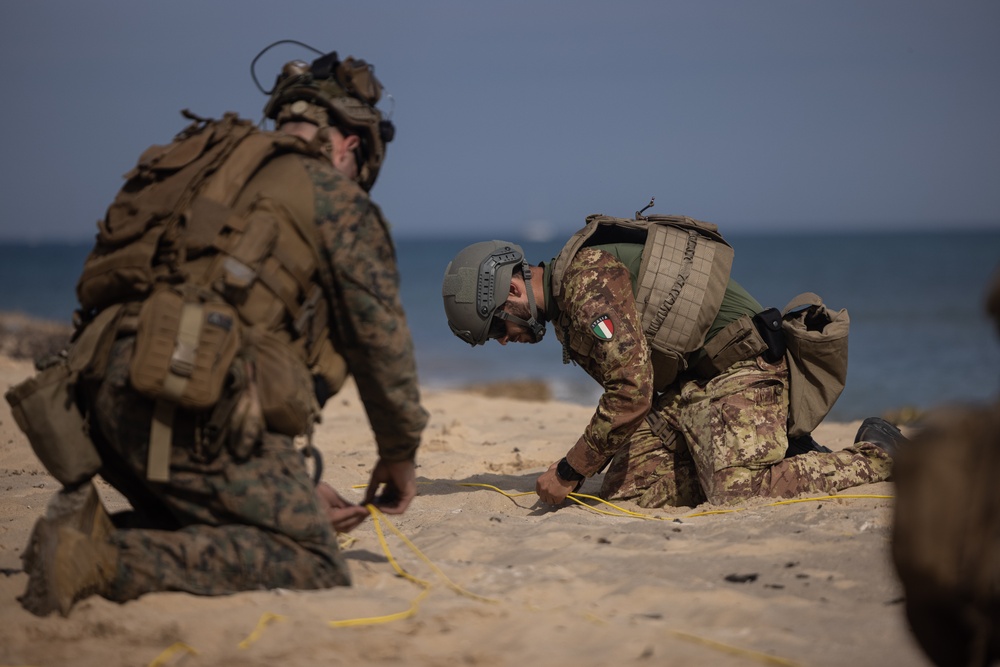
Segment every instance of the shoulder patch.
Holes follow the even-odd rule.
[[[591,323],[590,328],[595,337],[603,341],[612,340],[615,328],[614,323],[609,314],[604,314],[597,318]]]

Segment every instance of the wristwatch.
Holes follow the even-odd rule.
[[[564,457],[557,463],[556,474],[560,479],[566,482],[574,482],[582,480],[586,477],[577,471],[569,464],[568,460]]]

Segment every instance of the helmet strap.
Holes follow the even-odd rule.
[[[526,261],[522,263],[522,274],[524,281],[529,308],[530,317],[527,321],[519,317],[510,314],[502,310],[499,311],[494,315],[503,319],[525,327],[528,331],[533,343],[539,342],[543,337],[545,333],[545,324],[540,319],[538,315],[537,303],[534,294],[531,277],[531,269]]]

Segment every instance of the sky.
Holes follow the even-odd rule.
[[[167,141],[186,124],[181,108],[215,118],[230,110],[258,122],[266,99],[250,77],[250,62],[269,43],[289,38],[371,63],[393,101],[382,101],[398,130],[373,193],[399,237],[549,233],[578,228],[590,212],[629,217],[655,197],[654,213],[677,213],[715,222],[727,233],[748,231],[905,230],[967,226],[1000,229],[1000,3],[995,0],[526,0],[371,0],[367,2],[222,0],[3,0],[0,4],[0,184],[0,240],[82,240],[92,238],[98,220],[143,148]],[[314,58],[310,51],[284,44],[271,50],[258,62],[258,79],[268,88],[286,60]]]

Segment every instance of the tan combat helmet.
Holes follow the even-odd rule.
[[[544,336],[545,326],[538,314],[531,279],[531,273],[522,248],[510,242],[494,240],[469,245],[458,253],[446,269],[442,287],[444,307],[450,328],[455,335],[471,345],[484,345],[489,339],[502,337],[505,332],[504,319],[526,327],[536,343]],[[517,266],[521,268],[525,281],[531,319],[525,320],[500,309],[506,302],[513,272]]]
[[[322,128],[332,125],[344,133],[357,135],[361,141],[357,162],[359,171],[358,182],[367,192],[373,186],[385,157],[387,143],[394,139],[395,127],[376,106],[384,89],[374,74],[373,67],[363,60],[350,57],[340,61],[336,52],[330,52],[317,58],[310,63],[300,60],[291,61],[284,65],[271,91],[263,91],[271,96],[264,109],[264,115],[278,124],[298,120],[311,122]],[[282,42],[276,42],[260,53],[257,58],[273,46]]]

